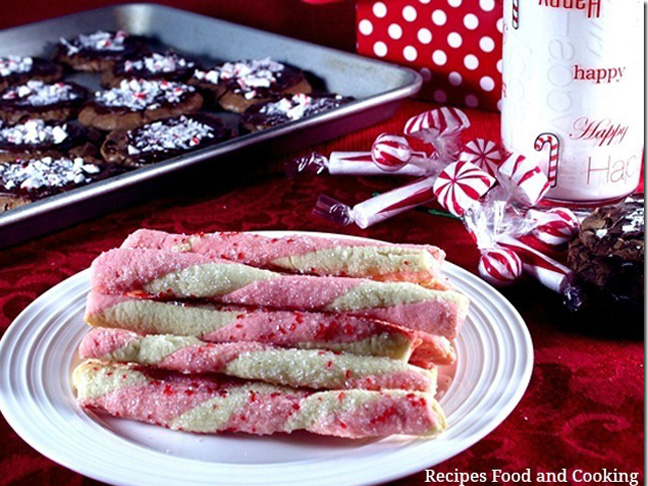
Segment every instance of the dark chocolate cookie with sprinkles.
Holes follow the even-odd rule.
[[[0,162],[8,162],[20,159],[41,158],[47,156],[57,158],[65,156],[72,157],[98,157],[97,144],[101,136],[94,130],[90,130],[76,123],[49,123],[42,120],[34,119],[13,126],[3,126],[0,122]]]
[[[583,220],[580,226],[578,238],[570,244],[568,258],[569,265],[575,271],[577,279],[575,286],[567,296],[568,304],[572,309],[593,312],[602,321],[607,321],[606,314],[612,320],[620,323],[625,320],[643,322],[644,297],[644,199],[642,195],[631,197],[621,204],[598,208]]]
[[[197,92],[195,87],[185,84],[163,80],[128,79],[122,81],[118,87],[96,92],[93,99],[86,104],[79,114],[79,120],[82,124],[106,131],[131,129],[159,119],[168,118],[197,112],[201,108],[203,101],[202,96]]]
[[[8,56],[4,57],[0,57],[0,92],[12,86],[23,84],[30,80],[36,80],[51,83],[60,80],[63,75],[63,67],[48,60],[35,57],[23,56]]]
[[[60,158],[44,157],[39,159],[22,160],[9,163],[0,163],[0,212],[10,210],[35,201],[101,180],[123,172],[126,168],[117,165],[101,163],[93,159],[75,158]]]
[[[189,115],[174,118],[156,121],[131,130],[119,130],[111,132],[102,146],[101,151],[103,158],[109,162],[134,167],[140,167],[208,146],[225,140],[231,137],[231,131],[225,127],[221,120],[213,116],[201,115]]]
[[[26,83],[9,88],[0,94],[0,119],[6,124],[13,125],[29,119],[40,119],[46,121],[55,121],[62,122],[74,117],[77,113],[80,106],[87,98],[87,93],[86,89],[74,83],[68,82],[45,83],[37,80],[31,80]]]
[[[146,50],[144,42],[140,37],[132,36],[124,31],[110,32],[101,30],[88,34],[82,34],[69,39],[61,38],[56,47],[54,57],[55,61],[66,65],[77,71],[99,72],[111,69],[117,61],[121,61]]]
[[[151,80],[162,80],[183,82],[189,79],[197,67],[197,63],[172,51],[168,51],[164,53],[156,53],[158,52],[140,54],[131,59],[127,59],[116,63],[113,68],[104,72],[101,81],[102,85],[108,87],[114,87],[119,85],[124,79],[137,78]]]
[[[246,60],[234,62],[226,62],[210,70],[197,69],[189,82],[212,94],[216,102],[225,110],[237,113],[242,113],[250,106],[276,98],[284,94],[305,93],[310,93],[313,89],[302,71],[295,67],[266,58],[258,60]]]
[[[278,99],[256,104],[251,106],[242,113],[240,121],[241,132],[254,132],[283,124],[337,108],[354,100],[335,94],[312,95],[299,93],[291,95],[285,95]]]

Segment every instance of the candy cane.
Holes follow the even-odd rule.
[[[512,21],[513,28],[517,30],[519,27],[519,0],[513,0]]]
[[[559,139],[555,134],[549,133],[543,133],[538,136],[535,141],[535,151],[542,151],[545,145],[546,144],[550,144],[550,154],[548,170],[548,179],[551,187],[555,187],[557,183],[558,161],[559,163],[560,145]]]

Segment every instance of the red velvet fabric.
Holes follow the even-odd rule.
[[[642,342],[600,337],[596,333],[572,327],[570,318],[560,312],[560,298],[530,280],[503,291],[527,322],[535,347],[535,366],[529,387],[517,409],[492,433],[466,451],[434,468],[436,472],[486,472],[489,478],[494,467],[511,473],[530,467],[535,471],[559,471],[563,468],[591,471],[616,470],[643,474],[644,355]],[[310,176],[290,180],[278,171],[266,170],[262,176],[240,172],[215,181],[209,190],[187,187],[174,193],[0,252],[0,328],[5,329],[23,308],[47,289],[88,266],[100,252],[119,245],[125,236],[141,226],[179,232],[283,229],[338,232],[400,242],[437,244],[448,252],[448,260],[475,272],[479,253],[459,221],[414,210],[363,231],[354,226],[339,228],[311,214],[317,195],[323,192],[352,204],[393,187],[400,182],[390,178]],[[9,486],[28,485],[68,486],[98,484],[48,460],[24,443],[2,418],[0,425],[0,484]],[[398,131],[408,117],[433,107],[427,103],[408,101],[393,119],[381,125],[357,132],[320,147],[320,151],[367,149],[377,134],[384,131]],[[498,134],[498,115],[467,110],[473,124],[469,135],[493,138]],[[393,483],[401,485],[424,484],[424,471]]]

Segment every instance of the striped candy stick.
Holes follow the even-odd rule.
[[[555,134],[549,133],[543,133],[538,136],[535,141],[535,151],[542,151],[545,145],[549,144],[550,148],[549,154],[548,175],[548,180],[550,184],[550,187],[555,187],[557,183],[558,168],[560,151],[560,143],[559,139]]]
[[[519,0],[512,0],[513,7],[512,10],[512,24],[514,29],[519,29],[519,21],[520,17],[519,10]]]
[[[527,217],[536,220],[535,227],[520,240],[543,252],[551,254],[565,250],[568,244],[578,233],[579,221],[576,215],[570,210],[566,208],[553,208],[546,212],[531,210],[527,213]]]
[[[345,225],[353,223],[364,229],[376,223],[388,219],[401,213],[432,201],[435,197],[433,187],[436,177],[424,177],[393,190],[379,195],[351,207],[325,195],[320,195],[313,212],[317,215],[336,223]]]
[[[373,176],[385,175],[386,170],[380,167],[375,163],[371,152],[343,152],[333,152],[327,157],[320,153],[314,152],[296,159],[287,160],[285,164],[285,171],[290,177],[299,174],[320,174],[326,170],[332,175],[350,175]],[[435,168],[427,159],[414,155],[407,164],[399,168],[394,169],[389,173],[394,175],[421,176],[429,175],[434,172]]]
[[[481,277],[488,282],[497,287],[503,287],[511,284],[521,277],[523,265],[519,256],[513,251],[507,248],[496,247],[482,251],[478,266],[478,271]]]

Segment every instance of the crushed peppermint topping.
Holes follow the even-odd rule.
[[[213,127],[190,118],[182,116],[177,119],[153,122],[135,130],[131,130],[128,136],[129,140],[128,151],[129,155],[133,155],[145,152],[176,150],[185,150],[200,144],[204,138],[214,138],[214,131]]]
[[[0,143],[4,142],[15,145],[33,145],[47,143],[60,144],[68,138],[67,125],[48,125],[42,120],[29,120],[23,123],[10,127],[0,128]]]
[[[145,70],[151,73],[170,73],[180,69],[190,69],[194,67],[195,63],[184,58],[173,52],[164,54],[156,53],[151,54],[139,59],[133,60],[126,60],[124,63],[124,72],[143,71]]]
[[[187,93],[196,91],[194,87],[180,83],[162,80],[127,79],[121,81],[120,86],[104,91],[97,91],[95,94],[95,101],[100,104],[110,107],[125,107],[134,111],[138,110],[153,109],[161,107],[163,103],[167,103],[171,104],[180,102],[183,96]]]
[[[217,84],[222,81],[233,81],[237,83],[237,87],[236,91],[241,92],[246,99],[251,99],[257,96],[258,88],[270,88],[275,84],[280,73],[285,69],[284,65],[269,58],[264,59],[240,61],[236,62],[227,62],[220,66],[208,71],[197,70],[194,75],[199,80],[205,80],[211,83]]]
[[[604,228],[602,229],[597,229],[595,233],[596,237],[598,238],[602,238],[607,235],[608,231],[608,230]]]
[[[10,56],[5,57],[0,57],[0,76],[5,77],[13,74],[30,72],[33,66],[33,57]]]
[[[64,187],[70,184],[84,184],[92,181],[92,175],[100,172],[100,168],[96,165],[86,163],[83,158],[76,158],[72,160],[67,158],[54,159],[50,157],[45,157],[41,159],[34,159],[16,163],[6,163],[0,164],[0,184],[8,190],[22,189],[28,191],[33,191],[42,188]]]
[[[24,84],[10,88],[2,93],[2,100],[15,100],[17,105],[45,106],[67,101],[71,101],[79,98],[80,94],[76,91],[72,85],[60,82],[49,84],[36,80],[31,80]]]
[[[626,233],[633,232],[644,232],[644,218],[645,212],[643,206],[640,206],[630,213],[624,218],[624,224],[621,230]]]
[[[124,31],[118,31],[114,33],[103,31],[98,31],[91,34],[82,34],[69,40],[64,38],[60,38],[60,43],[66,47],[68,55],[74,55],[84,50],[99,52],[119,52],[125,49],[124,41],[128,38],[129,34]]]
[[[259,111],[259,113],[270,116],[284,116],[291,120],[297,120],[316,113],[339,106],[342,101],[342,97],[338,96],[331,98],[324,97],[314,98],[306,94],[299,93],[291,96],[282,98],[277,101],[266,103]]]

